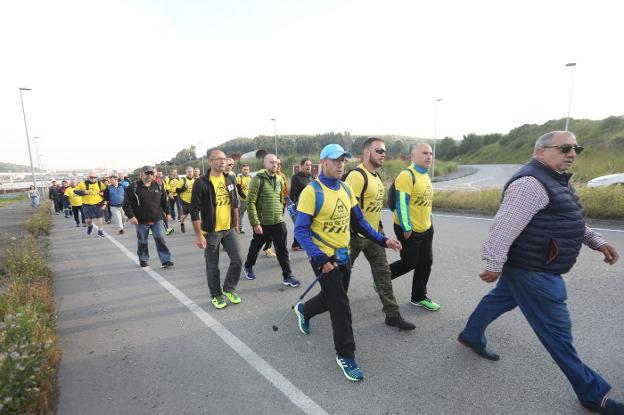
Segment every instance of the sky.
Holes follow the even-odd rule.
[[[621,18],[624,8],[622,1],[413,1],[280,0],[166,1],[40,1],[0,1],[0,161],[28,165],[28,153],[19,89],[24,86],[23,99],[30,138],[37,136],[43,166],[49,169],[134,167],[170,159],[181,149],[195,144],[201,151],[238,136],[274,135],[274,123],[279,135],[348,131],[360,135],[395,134],[429,138],[450,136],[457,139],[468,133],[505,133],[519,125],[566,117],[573,80],[571,118],[599,119],[612,115],[624,115],[624,55],[622,51]],[[573,68],[564,66],[571,61],[578,64]]]

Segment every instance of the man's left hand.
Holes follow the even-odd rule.
[[[487,283],[491,283],[496,281],[499,277],[501,273],[499,272],[490,271],[484,270],[479,275],[482,280]]]
[[[398,240],[392,239],[388,239],[387,238],[386,243],[387,248],[394,250],[396,252],[400,251],[402,248],[401,244]]]
[[[598,248],[599,251],[603,253],[604,257],[603,261],[606,263],[610,265],[614,265],[618,260],[619,259],[619,255],[615,247],[611,244],[607,243]]]
[[[172,221],[171,215],[169,214],[165,216],[167,217],[166,218],[168,222]]]

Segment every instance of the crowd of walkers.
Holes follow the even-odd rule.
[[[411,272],[412,277],[410,304],[435,313],[443,307],[431,299],[427,287],[433,264],[433,189],[429,175],[433,155],[430,145],[423,143],[412,146],[409,164],[399,173],[387,193],[378,171],[383,165],[387,154],[383,139],[371,137],[364,143],[361,163],[347,172],[345,166],[352,154],[337,144],[325,145],[320,154],[321,172],[317,178],[311,173],[312,160],[301,159],[299,171],[292,177],[289,188],[278,157],[272,153],[264,156],[263,167],[252,177],[249,164],[242,164],[240,174],[233,173],[234,161],[217,148],[209,152],[207,173],[188,167],[181,178],[174,169],[165,177],[152,166],[144,166],[135,181],[121,174],[100,181],[94,171],[83,181],[53,182],[49,192],[56,214],[73,217],[77,226],[87,226],[87,234],[104,235],[101,222],[111,223],[113,217],[121,235],[127,222],[136,226],[139,266],[149,266],[148,235],[152,233],[162,268],[173,267],[172,256],[164,238],[173,231],[172,223],[177,219],[182,233],[189,215],[197,246],[204,253],[209,294],[216,310],[244,301],[237,291],[240,275],[251,281],[257,278],[254,268],[260,251],[277,258],[284,286],[296,288],[301,285],[291,269],[285,220],[286,211],[295,223],[291,251],[305,251],[321,291],[293,307],[297,325],[302,335],[311,335],[313,317],[329,312],[337,365],[348,380],[361,382],[365,374],[356,361],[351,309],[348,296],[352,266],[362,253],[370,266],[373,284],[385,316],[385,324],[403,330],[415,330],[415,324],[402,318],[393,288],[393,280]],[[562,276],[572,268],[583,244],[603,254],[605,262],[612,265],[619,259],[616,248],[585,224],[579,198],[570,183],[569,169],[582,149],[573,133],[555,131],[537,138],[533,157],[505,184],[502,202],[481,253],[487,265],[479,277],[487,283],[497,282],[496,287],[480,301],[457,340],[484,359],[496,361],[501,357],[490,348],[484,335],[488,325],[504,313],[518,307],[548,352],[569,380],[582,406],[602,414],[624,414],[623,404],[607,397],[611,386],[580,359],[572,343],[571,326]],[[387,194],[387,206],[393,213],[395,238],[387,237],[381,219]],[[245,212],[252,237],[244,261],[240,243]],[[220,277],[219,261],[222,248],[230,260],[224,279]],[[400,259],[388,264],[385,248],[400,252]]]

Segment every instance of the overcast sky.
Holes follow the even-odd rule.
[[[136,166],[171,158],[180,149],[199,142],[204,149],[238,136],[273,135],[272,117],[277,119],[278,135],[348,131],[354,134],[397,134],[431,138],[434,133],[434,101],[439,97],[437,138],[474,133],[506,132],[519,125],[566,117],[572,72],[565,64],[576,61],[571,117],[596,119],[624,114],[624,59],[621,30],[624,7],[622,1],[335,1],[321,0],[299,1],[199,1],[34,1],[22,0],[0,2],[0,161],[29,164],[18,87],[29,87],[23,98],[31,137],[37,136],[45,168],[72,168]]]

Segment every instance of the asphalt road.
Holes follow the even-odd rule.
[[[433,185],[435,190],[477,190],[489,188],[502,188],[509,178],[522,165],[516,164],[493,164],[489,165],[470,165],[466,167],[476,168],[475,172],[467,176],[456,179],[434,183]]]
[[[395,280],[394,288],[404,317],[418,325],[416,331],[405,333],[384,325],[379,299],[372,289],[370,271],[364,257],[356,262],[350,289],[358,362],[367,376],[362,383],[347,382],[335,362],[328,314],[312,319],[312,333],[306,337],[297,330],[294,314],[289,314],[276,333],[270,329],[305,288],[282,288],[280,267],[274,258],[258,258],[256,282],[241,279],[238,290],[244,302],[215,311],[210,304],[201,252],[195,247],[193,234],[180,234],[178,223],[167,241],[173,253],[174,269],[160,270],[153,241],[149,244],[154,268],[142,269],[123,252],[136,250],[136,239],[131,225],[125,235],[113,235],[108,238],[86,237],[83,228],[75,228],[71,220],[54,216],[52,264],[54,270],[59,332],[63,354],[59,375],[60,391],[58,414],[295,414],[299,413],[362,414],[585,414],[567,381],[541,345],[517,309],[499,318],[488,330],[490,345],[503,356],[499,362],[485,361],[457,343],[456,338],[476,304],[491,286],[481,282],[477,275],[483,265],[479,258],[481,244],[491,223],[489,218],[435,215],[434,266],[428,294],[443,307],[438,313],[431,313],[409,305],[410,276]],[[621,262],[611,268],[601,262],[601,255],[584,248],[575,269],[566,276],[576,346],[583,359],[613,384],[612,397],[624,399],[624,326],[623,321],[624,267]],[[295,273],[307,286],[313,279],[304,252],[290,254]],[[603,231],[605,236],[624,252],[624,226],[612,224],[616,231]],[[245,256],[251,235],[241,235],[241,247]],[[223,253],[220,267],[224,273],[229,260]],[[390,230],[390,213],[384,212],[384,222]],[[389,251],[390,261],[399,255]]]

